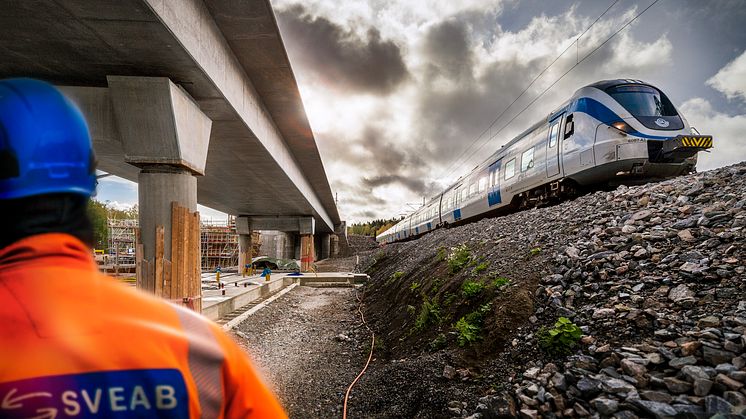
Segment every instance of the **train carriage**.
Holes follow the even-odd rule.
[[[713,137],[697,133],[677,110],[663,92],[651,85],[638,80],[619,79],[602,81],[583,87],[557,109],[503,146],[499,150],[420,209],[377,237],[380,244],[413,238],[440,227],[459,224],[507,211],[541,205],[574,195],[580,190],[611,185],[640,183],[676,176],[694,171],[698,152],[713,147]]]

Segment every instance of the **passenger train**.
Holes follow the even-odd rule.
[[[581,88],[557,109],[503,146],[486,160],[416,211],[376,238],[379,243],[387,243],[414,238],[437,228],[466,223],[488,216],[546,204],[572,196],[584,190],[622,184],[634,184],[677,176],[694,171],[698,152],[713,147],[712,136],[701,135],[692,128],[660,89],[638,80],[618,79],[598,82]]]

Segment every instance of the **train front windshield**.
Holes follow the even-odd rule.
[[[637,119],[647,127],[654,129],[679,129],[683,128],[683,123],[675,108],[668,98],[661,92],[653,87],[642,85],[619,85],[607,89],[606,92],[619,103]]]

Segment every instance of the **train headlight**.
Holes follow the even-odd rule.
[[[627,133],[631,133],[633,130],[628,124],[622,121],[612,122],[611,126],[625,134]]]

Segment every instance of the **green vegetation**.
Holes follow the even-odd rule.
[[[494,288],[500,288],[508,284],[511,281],[507,278],[501,277],[497,277],[491,283]]]
[[[420,287],[420,283],[416,282],[413,282],[410,286],[410,291],[414,292]]]
[[[393,273],[390,279],[392,280],[390,281],[396,281],[400,279],[404,276],[404,272],[400,271],[397,271]]]
[[[454,326],[459,334],[457,338],[458,344],[462,347],[477,341],[480,337],[481,327],[478,325],[471,323],[464,317],[461,317]]]
[[[439,322],[441,318],[440,307],[437,301],[437,297],[432,300],[423,295],[423,303],[420,309],[420,311],[415,321],[415,330],[420,331],[424,330],[429,325]]]
[[[436,351],[445,347],[446,347],[447,341],[445,334],[441,333],[429,343],[429,347],[432,352]]]
[[[478,264],[477,264],[473,270],[473,273],[476,275],[484,271],[488,268],[489,264],[487,261],[484,261]]]
[[[357,223],[348,227],[348,234],[354,234],[375,237],[390,228],[402,219],[403,218],[381,219],[374,220],[366,223]]]
[[[445,297],[443,302],[444,306],[449,306],[456,300],[457,296],[458,295],[448,292],[447,292],[444,297]]]
[[[543,326],[537,333],[537,337],[541,348],[548,353],[552,355],[566,355],[572,353],[572,348],[576,346],[582,335],[580,328],[565,317],[559,317],[554,326],[551,330]]]
[[[414,315],[416,311],[416,307],[412,305],[407,305],[406,309],[409,314]]]
[[[448,267],[451,274],[455,274],[465,267],[470,261],[470,250],[466,244],[462,244],[462,245],[452,248],[450,253],[447,258]]]
[[[475,342],[482,338],[481,333],[482,326],[485,318],[492,308],[490,303],[487,303],[480,306],[477,310],[466,315],[460,318],[454,326],[454,327],[458,333],[457,342],[462,347]]]
[[[431,287],[430,292],[431,294],[435,294],[438,292],[444,281],[444,278],[438,277],[431,281]]]
[[[530,249],[529,253],[531,256],[535,256],[541,253],[542,249],[540,247],[537,247]]]
[[[441,262],[447,259],[447,250],[446,248],[441,246],[440,248],[439,246],[436,256],[436,262]]]
[[[484,288],[484,284],[480,282],[469,280],[467,280],[462,283],[461,288],[461,292],[464,298],[470,299],[478,295],[482,292]]]
[[[113,208],[108,201],[104,203],[91,199],[88,203],[87,211],[94,230],[94,249],[106,249],[108,246],[108,229],[107,218],[118,219],[138,219],[138,210],[136,205],[132,208],[128,210],[120,210]]]

